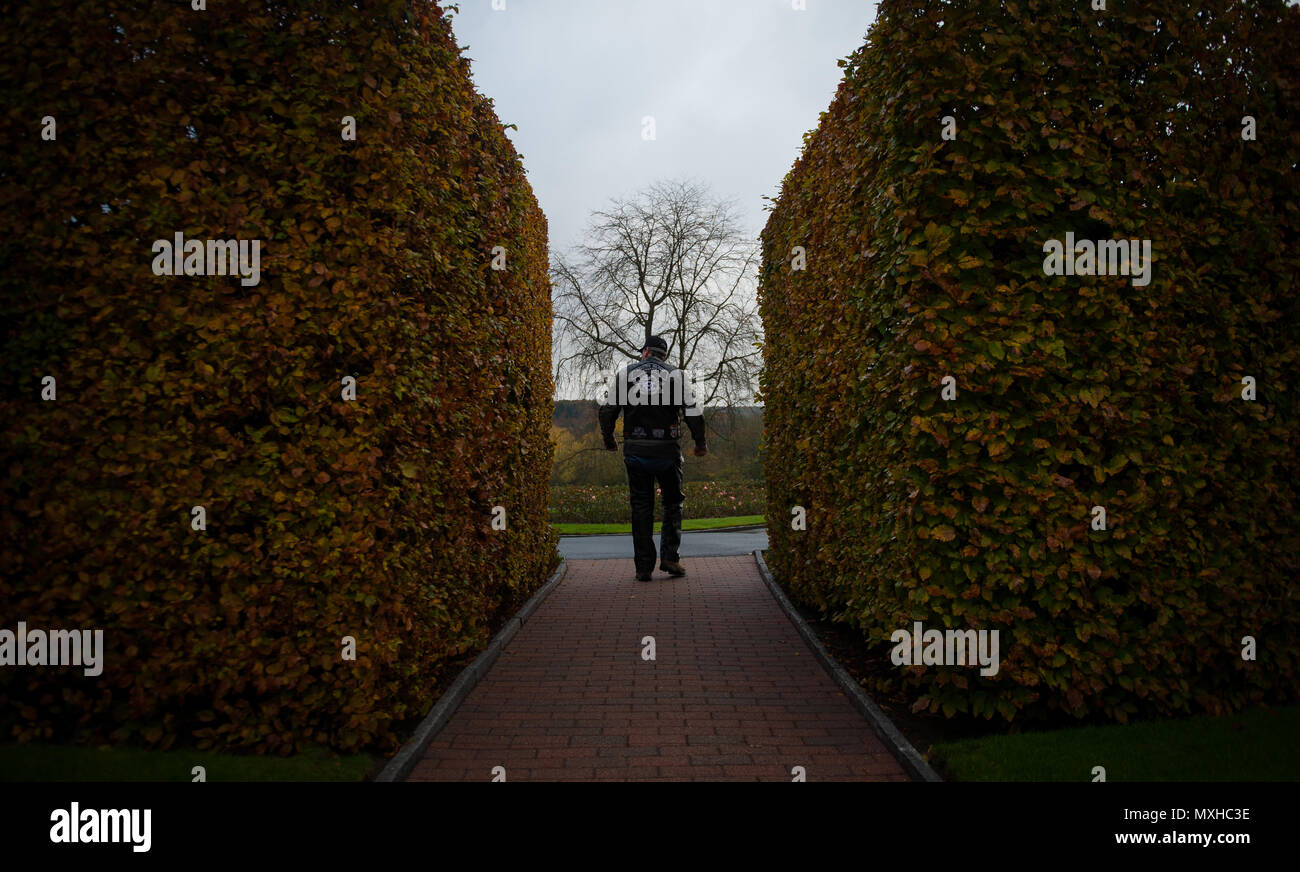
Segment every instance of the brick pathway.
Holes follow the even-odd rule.
[[[634,582],[632,559],[570,561],[566,576],[527,622],[430,745],[407,781],[490,781],[493,767],[504,766],[507,780],[747,780],[790,781],[792,766],[804,766],[807,780],[910,780],[903,769],[815,659],[762,581],[752,556],[684,559],[689,575],[675,580],[657,571],[651,584]],[[642,638],[655,638],[656,660],[642,660]]]

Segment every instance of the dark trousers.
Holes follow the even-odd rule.
[[[660,562],[678,563],[681,532],[682,506],[684,502],[682,457],[679,452],[676,458],[651,458],[629,455],[624,457],[628,473],[634,546],[634,558],[636,573],[649,573],[654,569],[656,556],[653,538],[654,497],[657,481],[663,502],[663,519],[661,531]]]

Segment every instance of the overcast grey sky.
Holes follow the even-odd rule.
[[[494,100],[498,118],[519,128],[507,131],[521,155],[536,196],[548,218],[552,251],[562,251],[579,242],[591,212],[663,178],[689,178],[708,184],[715,195],[735,199],[748,230],[756,236],[767,219],[762,196],[774,196],[802,146],[802,138],[829,105],[843,72],[837,64],[863,43],[877,6],[866,0],[806,0],[801,11],[792,0],[497,0],[505,9],[494,11],[492,0],[462,0],[452,19],[457,40],[472,61],[472,76],[479,91]],[[642,139],[642,118],[655,119],[655,140]]]

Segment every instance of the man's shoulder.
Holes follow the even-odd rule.
[[[678,371],[679,368],[670,363],[652,358],[648,358],[644,360],[631,361],[626,365],[626,369],[630,371],[631,369],[645,370],[664,371],[669,372]]]

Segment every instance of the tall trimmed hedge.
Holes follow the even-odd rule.
[[[765,464],[773,572],[797,598],[858,629],[890,665],[877,687],[910,692],[917,710],[1022,720],[1067,715],[1104,719],[1232,710],[1256,701],[1296,699],[1300,678],[1300,536],[1297,532],[1297,277],[1300,273],[1300,64],[1300,10],[1281,3],[1110,3],[1103,13],[1082,2],[886,2],[864,46],[846,62],[843,82],[783,186],[762,237],[761,310],[765,327]],[[1069,233],[1087,240],[1150,239],[1155,261],[1149,286],[1122,276],[1046,276],[1044,243]],[[891,665],[893,632],[925,628],[999,630],[1001,670],[987,678],[971,667]],[[1257,140],[1243,140],[1243,115],[1256,118]],[[1257,660],[1242,659],[1246,636],[1256,639]],[[807,530],[793,529],[796,505],[807,511]],[[1242,399],[1246,375],[1256,380],[1256,400]],[[1106,509],[1106,529],[1094,529],[1094,506]],[[945,376],[955,379],[956,399],[941,396]],[[955,122],[956,139],[943,139],[946,115]]]
[[[490,101],[476,93],[443,12],[429,3],[297,4],[265,2],[95,4],[49,0],[14,11],[0,39],[0,75],[6,82],[0,248],[5,319],[0,591],[2,627],[103,629],[106,649],[104,674],[87,678],[81,669],[0,668],[0,717],[8,738],[174,744],[280,753],[322,743],[342,751],[392,747],[436,697],[437,687],[553,570],[559,561],[547,516],[552,397],[547,224]],[[151,245],[178,232],[187,239],[261,239],[261,282],[245,287],[237,277],[156,276]],[[57,399],[42,400],[44,377],[57,379]],[[45,115],[57,120],[57,139],[40,136]],[[207,529],[191,528],[195,505],[206,510]],[[356,661],[343,659],[345,636],[356,640]],[[355,140],[344,138],[344,116],[355,119]],[[347,376],[355,378],[356,400],[344,396]]]

